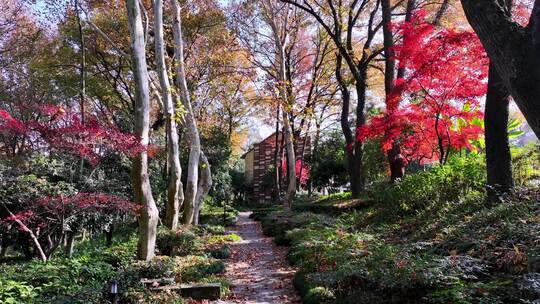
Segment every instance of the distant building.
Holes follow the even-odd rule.
[[[276,171],[270,171],[274,167],[276,144],[276,133],[274,133],[255,145],[243,155],[245,163],[245,175],[247,183],[250,187],[251,191],[248,195],[252,202],[263,204],[270,204],[275,198],[275,189],[273,185],[274,177],[271,173]],[[310,137],[301,138],[296,145],[295,154],[297,160],[302,159],[302,147],[305,139],[304,156],[304,160],[311,152],[311,148]],[[286,163],[285,145],[283,142],[282,133],[280,132],[277,137],[279,165]]]

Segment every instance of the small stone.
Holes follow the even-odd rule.
[[[208,284],[182,284],[180,287],[181,295],[186,298],[191,298],[197,300],[207,299],[210,300],[216,300],[220,298],[221,290],[221,284],[217,283],[212,283]]]

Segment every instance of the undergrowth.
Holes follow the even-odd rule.
[[[392,186],[380,184],[372,185],[369,198],[358,200],[366,203],[347,208],[325,207],[332,212],[321,212],[319,204],[339,206],[351,199],[347,195],[326,197],[297,203],[303,207],[289,211],[274,211],[261,215],[264,233],[273,236],[277,244],[290,246],[288,258],[299,270],[294,281],[305,303],[530,303],[540,298],[540,233],[540,191],[521,189],[494,202],[488,201],[484,191],[483,160],[472,155],[464,158],[451,159],[447,166],[437,166],[426,171],[409,176]]]

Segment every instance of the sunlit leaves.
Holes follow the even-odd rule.
[[[358,130],[358,135],[361,139],[370,138],[381,138],[383,151],[389,151],[395,141],[399,143],[406,158],[421,162],[428,162],[436,160],[443,162],[451,149],[458,150],[464,148],[475,150],[471,143],[484,133],[481,122],[482,114],[478,100],[486,93],[486,84],[488,60],[478,39],[474,33],[445,28],[438,28],[425,21],[422,11],[411,22],[400,25],[397,29],[405,39],[395,47],[398,66],[407,70],[407,77],[396,81],[394,90],[386,100],[386,112],[372,118],[370,123]]]

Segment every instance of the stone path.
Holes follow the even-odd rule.
[[[295,270],[288,265],[286,258],[286,249],[276,246],[271,239],[263,235],[260,223],[249,219],[250,212],[240,212],[237,225],[229,231],[242,236],[242,241],[231,245],[232,254],[227,263],[227,277],[232,281],[231,296],[227,299],[227,303],[264,304],[295,303],[300,303],[291,281]]]

